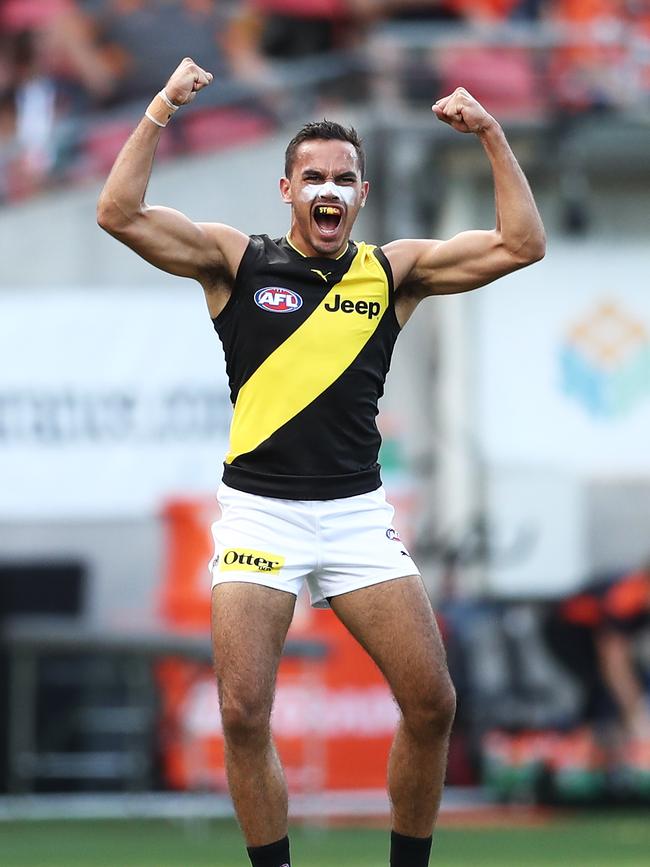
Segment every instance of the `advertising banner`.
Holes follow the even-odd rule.
[[[479,292],[472,299],[476,330],[474,347],[477,437],[485,468],[484,502],[489,516],[492,549],[486,582],[493,593],[515,596],[557,596],[585,583],[592,569],[593,540],[589,535],[594,506],[587,496],[587,483],[650,476],[650,258],[647,249],[635,243],[607,247],[593,242],[569,243],[553,242],[544,261]]]
[[[57,519],[154,514],[164,498],[179,494],[210,494],[217,488],[227,444],[231,410],[222,349],[212,326],[199,286],[189,284],[166,290],[91,290],[4,292],[0,298],[0,519],[50,518]]]
[[[546,260],[477,293],[475,370],[478,395],[478,436],[483,454],[489,465],[537,465],[589,477],[650,473],[650,256],[647,248],[637,244],[618,244],[614,247],[588,242],[570,245],[557,242],[550,245]]]

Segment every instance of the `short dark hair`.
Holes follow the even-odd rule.
[[[287,146],[285,154],[285,177],[290,178],[293,168],[298,147],[305,141],[316,140],[339,140],[351,143],[356,149],[362,180],[365,175],[365,155],[361,139],[354,127],[347,128],[333,121],[325,119],[321,121],[307,123],[294,137]]]

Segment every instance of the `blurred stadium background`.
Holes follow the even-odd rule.
[[[545,261],[479,292],[424,303],[401,337],[380,415],[384,480],[439,615],[460,700],[435,863],[637,865],[649,863],[650,715],[640,704],[630,713],[602,685],[617,671],[634,671],[636,690],[650,691],[649,581],[650,528],[650,3],[643,0],[62,0],[0,0],[0,859],[3,865],[233,865],[245,863],[227,795],[208,640],[210,524],[230,414],[223,360],[198,288],[157,272],[96,228],[94,210],[100,184],[147,103],[185,54],[215,74],[216,83],[174,119],[162,138],[148,199],[249,232],[285,233],[288,215],[276,193],[286,143],[302,122],[323,116],[354,123],[366,139],[372,192],[355,236],[380,244],[398,236],[447,237],[461,229],[493,225],[493,192],[481,146],[434,121],[429,103],[462,84],[500,120],[533,185],[550,238]],[[289,777],[300,864],[383,864],[387,815],[383,765],[397,714],[381,679],[330,615],[300,602],[280,676],[273,723]],[[627,661],[608,664],[606,639]]]

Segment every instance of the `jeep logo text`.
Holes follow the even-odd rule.
[[[368,319],[373,319],[379,315],[381,308],[380,302],[374,301],[370,301],[360,300],[355,303],[350,299],[342,299],[340,294],[337,293],[334,297],[332,304],[325,304],[324,307],[327,311],[334,312],[340,310],[344,313],[350,313],[355,312],[367,316]]]

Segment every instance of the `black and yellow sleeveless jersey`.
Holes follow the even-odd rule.
[[[223,481],[233,488],[268,497],[321,500],[350,496],[375,490],[381,483],[377,459],[381,439],[375,422],[394,345],[400,329],[395,315],[391,267],[380,248],[353,242],[338,259],[304,257],[286,239],[274,240],[264,235],[253,235],[242,259],[230,299],[213,323],[223,345],[234,411],[230,433],[230,444],[224,467]]]

